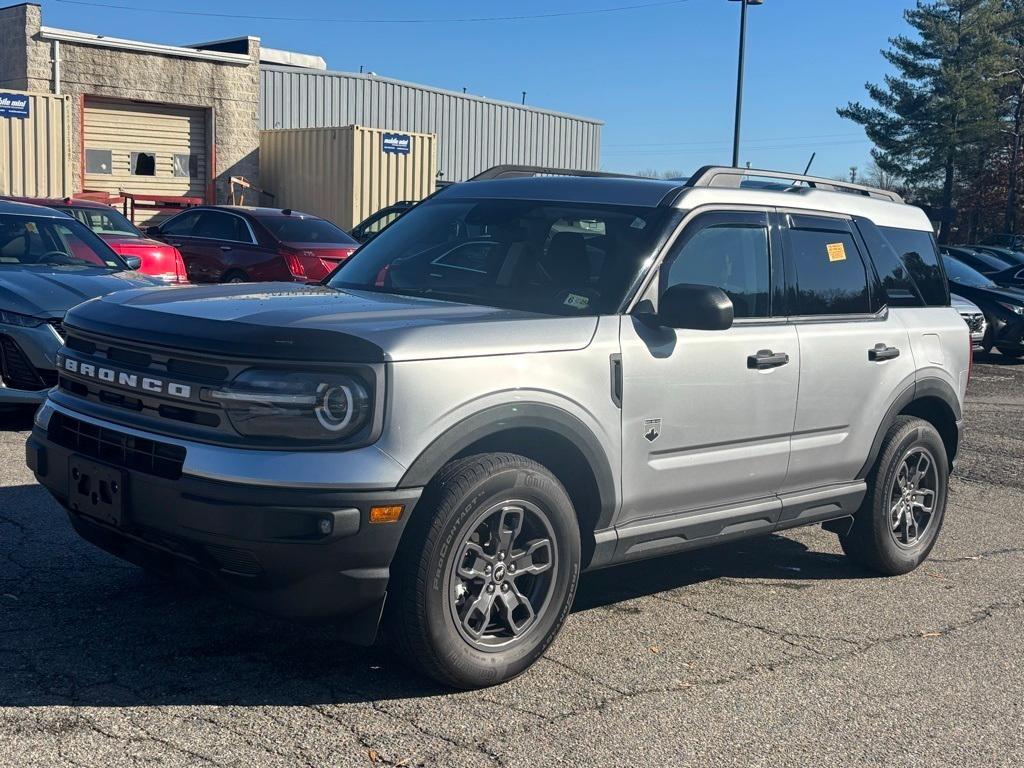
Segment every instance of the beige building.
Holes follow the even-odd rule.
[[[28,3],[0,8],[0,91],[20,91],[68,96],[71,129],[66,150],[70,160],[71,192],[94,191],[175,197],[196,197],[208,202],[226,202],[230,196],[229,177],[241,175],[258,185],[260,41],[254,37],[235,39],[227,52],[221,43],[181,47],[134,41],[44,26],[40,6]]]

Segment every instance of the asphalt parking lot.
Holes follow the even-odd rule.
[[[350,648],[335,641],[330,627],[297,627],[227,605],[215,596],[155,579],[81,542],[22,463],[27,419],[5,420],[0,441],[0,764],[21,766],[100,765],[332,766],[765,765],[1009,766],[1024,762],[1024,365],[995,354],[977,361],[969,395],[967,440],[954,478],[945,529],[930,561],[910,576],[878,579],[844,561],[834,536],[815,528],[717,549],[584,575],[574,613],[559,639],[535,668],[510,684],[478,692],[451,694],[414,675],[385,650]]]

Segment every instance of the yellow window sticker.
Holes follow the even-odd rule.
[[[38,229],[36,223],[32,221],[28,221],[25,225],[28,232],[32,234],[38,234]]]
[[[826,245],[829,261],[832,262],[842,261],[846,260],[846,255],[844,245],[841,241],[837,243],[830,243]]]

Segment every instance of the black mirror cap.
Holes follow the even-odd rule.
[[[657,317],[660,325],[671,328],[714,331],[728,329],[733,325],[734,311],[732,302],[721,288],[710,286],[684,283],[675,285],[667,289],[660,297]]]
[[[150,226],[146,228],[145,233],[146,234],[151,237],[158,237],[162,234],[159,226]]]
[[[123,259],[130,270],[137,270],[141,267],[142,263],[142,258],[135,256],[124,256]]]

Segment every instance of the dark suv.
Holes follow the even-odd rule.
[[[148,230],[147,234],[176,246],[184,258],[189,279],[194,282],[232,282],[277,281],[319,282],[355,251],[360,245],[336,225],[314,216],[289,209],[254,208],[231,206],[201,206],[189,209]]]

